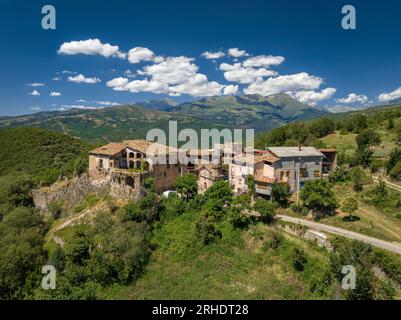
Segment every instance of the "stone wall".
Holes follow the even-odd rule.
[[[140,175],[132,186],[127,184],[126,180],[112,179],[111,175],[104,176],[97,179],[91,179],[85,174],[66,181],[60,181],[47,188],[43,188],[31,191],[31,193],[35,206],[40,209],[46,211],[52,202],[59,201],[74,205],[82,201],[88,193],[93,193],[99,196],[107,194],[115,199],[128,200],[132,200],[134,201],[140,198],[143,193],[142,181],[140,181]]]

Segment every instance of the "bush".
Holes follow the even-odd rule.
[[[225,207],[227,207],[231,204],[233,197],[232,191],[230,186],[228,182],[220,180],[216,182],[204,193],[205,203],[204,207],[220,215]]]
[[[299,214],[304,216],[308,215],[310,210],[307,208],[301,205],[296,204],[292,204],[290,208],[294,213]]]
[[[258,212],[261,216],[261,220],[265,223],[271,223],[273,220],[276,212],[277,206],[273,203],[262,198],[257,198],[254,205],[254,210]]]
[[[273,231],[269,233],[266,240],[264,241],[262,249],[264,250],[271,249],[275,250],[279,247],[283,240],[283,239],[282,235],[278,232],[277,231]]]
[[[277,184],[273,184],[272,191],[274,201],[276,201],[280,206],[284,208],[288,207],[289,202],[289,198],[291,194],[291,192],[289,184],[285,183],[275,183]]]
[[[179,216],[185,212],[186,207],[186,203],[179,197],[175,194],[170,194],[168,197],[163,200],[163,209],[164,217],[168,220],[173,218]]]
[[[294,247],[291,253],[291,261],[292,265],[296,271],[304,271],[305,265],[307,262],[307,257],[304,251],[301,249],[297,247]]]
[[[202,243],[206,245],[211,243],[222,237],[221,233],[216,227],[216,220],[212,213],[205,212],[201,213],[196,222],[196,226],[195,230],[196,238],[200,240]]]
[[[135,203],[129,203],[123,207],[119,210],[119,214],[123,222],[130,221],[141,222],[145,220],[146,218],[146,214],[145,210],[141,209],[139,205]]]
[[[197,195],[198,189],[197,179],[196,175],[195,175],[191,173],[190,174],[184,175],[177,178],[175,183],[174,185],[177,192],[182,195],[183,199],[188,200],[192,199],[193,198]]]
[[[315,213],[320,214],[332,214],[338,206],[337,200],[331,184],[326,180],[320,179],[315,180],[311,180],[306,182],[303,188],[300,193],[300,197],[303,201],[303,205]]]
[[[346,167],[345,166],[341,166],[337,168],[329,175],[329,181],[332,182],[342,182],[347,181],[348,177],[348,171]]]
[[[48,209],[51,215],[54,219],[58,219],[61,217],[63,208],[62,207],[62,202],[58,201],[53,201],[53,202],[49,204]]]
[[[401,180],[401,159],[392,169],[390,172],[390,177],[393,179],[397,180]]]

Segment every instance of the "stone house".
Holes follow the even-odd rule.
[[[236,194],[247,192],[246,177],[250,174],[254,176],[255,182],[255,193],[271,198],[273,184],[281,182],[288,183],[292,192],[298,192],[303,186],[305,182],[314,179],[319,179],[325,174],[329,173],[335,168],[336,162],[336,151],[332,149],[325,151],[328,155],[312,147],[272,147],[267,150],[255,150],[253,160],[246,162],[244,156],[240,157],[235,157],[229,167],[229,180]]]
[[[205,165],[202,165],[199,170],[198,177],[198,191],[199,193],[203,193],[215,183],[216,181],[224,179],[224,175],[222,173],[222,166],[219,164],[209,164]]]
[[[179,176],[192,172],[198,176],[198,181],[199,191],[203,193],[208,188],[216,181],[224,178],[221,165],[222,158],[222,154],[214,149],[190,150],[180,150],[156,143],[144,140],[126,140],[120,143],[110,143],[95,149],[89,152],[89,177],[94,182],[108,180],[113,184],[115,193],[118,193],[119,189],[125,189],[124,194],[132,194],[131,198],[138,198],[142,192],[144,179],[149,176],[154,178],[156,192],[162,192],[171,189]],[[183,156],[187,159],[187,163],[182,163]],[[213,163],[213,156],[216,156],[217,163]]]
[[[124,186],[130,187],[134,189],[141,188],[145,178],[149,176],[153,177],[155,183],[156,191],[160,192],[171,189],[177,177],[188,172],[188,166],[180,164],[176,161],[170,161],[169,157],[173,155],[178,158],[178,150],[174,150],[166,146],[144,140],[126,140],[121,143],[111,143],[95,149],[89,152],[89,177],[93,180],[103,179],[107,178]]]

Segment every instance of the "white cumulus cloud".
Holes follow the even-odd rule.
[[[106,83],[107,86],[113,88],[113,90],[119,91],[123,91],[128,90],[124,87],[128,84],[129,80],[127,78],[119,77],[111,80]]]
[[[82,74],[80,74],[76,76],[70,76],[68,77],[68,81],[78,83],[82,83],[93,84],[101,82],[102,81],[98,78],[94,77],[86,77]]]
[[[249,54],[244,50],[240,50],[237,48],[230,48],[228,51],[229,55],[235,58],[236,58],[244,56],[249,56]]]
[[[42,87],[46,85],[44,83],[40,83],[36,82],[34,83],[27,83],[27,86],[36,87]]]
[[[228,86],[224,87],[223,94],[226,95],[233,95],[237,94],[239,87],[238,89],[238,85],[226,85]]]
[[[103,43],[98,39],[89,39],[87,40],[81,40],[77,41],[65,42],[61,45],[57,52],[60,54],[73,55],[81,54],[88,55],[100,55],[107,58],[112,57],[125,58],[126,54],[120,51],[118,46],[114,46],[107,43]]]
[[[268,78],[267,80],[263,80],[259,79],[249,85],[244,91],[247,94],[259,94],[263,96],[267,96],[273,94],[289,91],[310,90],[318,89],[323,82],[322,78],[311,75],[305,72],[289,75],[284,75],[276,77]]]
[[[163,62],[154,64],[149,66],[146,66],[143,71],[143,74],[149,76],[154,80],[169,84],[178,84],[184,82],[193,77],[194,77],[198,70],[198,66],[196,66],[193,62],[194,59],[183,56],[176,57],[170,57],[166,58]]]
[[[33,92],[28,93],[29,95],[36,96],[40,96],[40,93],[36,90],[31,91]]]
[[[196,74],[196,75],[183,83],[170,87],[169,91],[171,95],[175,96],[183,94],[188,94],[193,96],[204,97],[220,95],[224,86],[214,81],[209,82],[207,78],[204,74]]]
[[[368,97],[365,95],[359,95],[354,93],[350,93],[347,97],[338,99],[336,99],[336,102],[341,103],[347,104],[354,103],[359,103],[363,104],[367,102],[368,101]]]
[[[329,99],[334,95],[337,90],[334,88],[327,88],[320,91],[308,90],[303,90],[292,93],[291,95],[301,102],[308,105],[315,106],[316,106],[318,102]]]
[[[281,56],[264,55],[260,55],[258,56],[252,57],[247,59],[243,62],[243,66],[246,67],[264,67],[268,68],[271,66],[276,66],[281,64],[285,59],[285,58]]]
[[[50,96],[54,97],[61,96],[61,93],[59,92],[52,91],[50,94]]]
[[[225,71],[224,74],[225,79],[232,82],[238,82],[244,84],[248,84],[253,82],[257,79],[268,76],[273,76],[278,74],[274,71],[263,68],[252,68],[250,67],[246,68],[242,67],[241,63],[237,63],[233,64],[222,63],[219,68],[223,71]]]
[[[134,64],[138,63],[142,61],[151,61],[154,57],[154,53],[150,49],[142,47],[136,47],[128,51],[128,58],[129,62]]]
[[[385,92],[379,95],[378,100],[380,102],[386,102],[401,97],[401,87],[399,87],[399,88],[389,93],[385,93]]]
[[[221,58],[225,56],[225,53],[221,51],[216,52],[212,52],[206,51],[202,53],[201,56],[207,59],[217,59]]]

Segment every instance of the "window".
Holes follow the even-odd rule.
[[[306,168],[300,168],[300,177],[303,178],[307,177],[308,176],[308,172],[307,172]]]
[[[320,177],[320,172],[321,171],[318,170],[314,171],[314,177]]]
[[[103,159],[99,159],[98,166],[99,168],[103,168]]]
[[[280,181],[283,182],[287,182],[290,176],[290,171],[288,170],[282,170],[284,171],[280,171]]]

